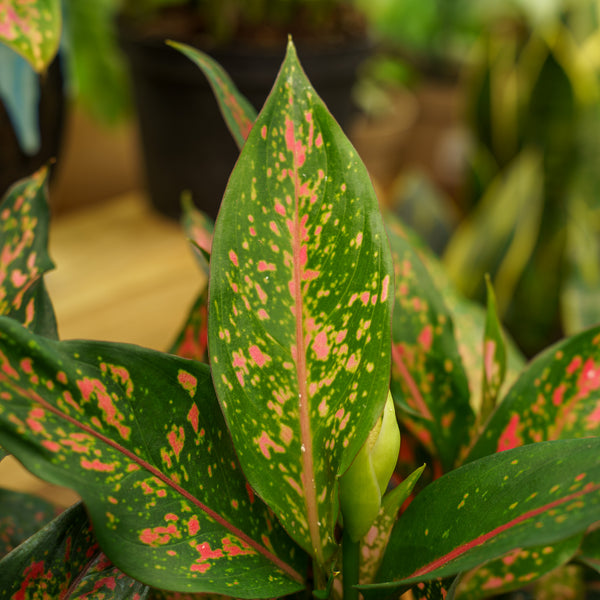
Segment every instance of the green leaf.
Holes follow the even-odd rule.
[[[192,47],[177,42],[169,41],[167,43],[191,59],[203,72],[207,78],[212,88],[225,121],[236,142],[238,148],[242,148],[256,119],[256,111],[250,103],[237,89],[230,77],[221,66],[208,55]]]
[[[483,423],[491,413],[496,405],[506,372],[506,349],[502,329],[497,315],[495,295],[489,277],[486,277],[488,300],[483,344],[482,403],[479,417]]]
[[[419,493],[396,523],[377,579],[379,583],[364,589],[370,596],[382,598],[406,584],[454,575],[501,556],[514,549],[554,544],[584,531],[600,517],[600,438],[591,438],[537,443],[499,453],[465,465],[438,479]]]
[[[587,534],[585,537],[580,549],[578,556],[578,560],[599,573],[600,573],[600,527]]]
[[[191,308],[184,325],[170,349],[169,352],[184,358],[193,359],[201,362],[208,363],[208,288],[206,285],[202,290]]]
[[[400,508],[409,496],[425,468],[425,464],[412,473],[392,490],[383,496],[382,503],[379,513],[369,532],[364,537],[361,542],[360,575],[360,582],[364,584],[372,582],[384,556],[391,532],[397,518]]]
[[[210,217],[195,207],[190,196],[185,195],[182,201],[182,215],[181,220],[183,229],[193,246],[194,253],[203,272],[208,276],[209,272],[209,259],[211,251],[214,227],[214,223]]]
[[[215,229],[211,260],[209,327],[209,350],[216,389],[246,476],[295,540],[323,564],[337,549],[334,533],[338,510],[336,478],[347,469],[381,413],[388,393],[392,269],[388,246],[376,198],[364,165],[302,72],[291,42],[278,79],[243,149],[227,187]]]
[[[144,583],[177,591],[235,593],[240,597],[261,597],[283,595],[302,588],[305,558],[247,484],[240,469],[213,390],[207,365],[128,345],[87,342],[58,342],[35,336],[10,319],[0,318],[0,442],[35,474],[48,481],[72,487],[82,497],[91,516],[97,538],[114,565]]]
[[[32,495],[8,490],[0,489],[0,558],[7,554],[25,540],[31,536],[57,515],[59,511],[56,507],[47,501]]]
[[[499,313],[503,315],[512,297],[515,288],[531,256],[538,237],[543,203],[541,184],[543,180],[540,159],[536,153],[527,151],[518,156],[506,174],[502,174],[494,181],[477,207],[456,231],[446,249],[444,259],[449,275],[463,293],[470,297],[476,296],[483,287],[485,274],[490,273],[496,290]]]
[[[57,338],[55,315],[42,278],[43,274],[54,266],[47,252],[48,240],[49,210],[46,196],[48,172],[47,168],[42,168],[30,177],[18,182],[8,190],[0,205],[0,315],[6,315],[20,322],[32,330],[52,338]]]
[[[534,359],[511,388],[490,419],[485,429],[468,455],[470,460],[532,442],[597,435],[600,431],[600,327],[596,327],[558,343]]]
[[[58,49],[62,25],[60,0],[32,0],[28,2],[15,2],[11,0],[0,0],[0,22],[2,26],[0,30],[0,40],[27,59],[37,72],[43,72],[54,57]]]
[[[469,387],[455,340],[451,314],[446,307],[427,270],[402,230],[388,224],[388,235],[392,251],[395,273],[395,302],[392,327],[392,373],[391,390],[400,410],[400,418],[429,451],[440,458],[445,470],[452,469],[461,446],[468,442],[470,429],[474,421],[474,415],[469,403]]]
[[[525,587],[531,582],[541,577],[552,570],[565,564],[575,555],[583,536],[581,533],[551,545],[546,544],[525,548],[518,548],[497,559],[493,560],[481,567],[462,575],[457,588],[457,596],[462,600],[477,600],[505,593]]]
[[[70,508],[0,561],[0,598],[12,599],[23,598],[64,598],[85,600],[93,592],[99,598],[104,594],[115,600],[144,600],[149,589],[116,569],[99,549],[83,506],[79,503]]]

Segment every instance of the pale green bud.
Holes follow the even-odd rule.
[[[368,532],[380,509],[381,501],[397,462],[400,445],[400,433],[396,418],[392,396],[389,392],[383,413],[370,433],[365,443],[348,469],[339,479],[339,498],[344,527],[354,541],[358,541]]]

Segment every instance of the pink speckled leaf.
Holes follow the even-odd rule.
[[[396,523],[376,583],[364,590],[366,598],[391,598],[393,592],[409,584],[448,577],[468,570],[520,548],[552,546],[583,532],[600,518],[600,438],[550,441],[532,444],[486,457],[463,466],[439,478],[419,493]]]
[[[8,490],[0,489],[0,558],[1,558],[40,529],[60,513],[59,509],[47,501],[32,495]]]
[[[0,315],[9,316],[36,332],[53,338],[57,338],[56,323],[53,309],[42,278],[43,274],[54,267],[47,251],[48,242],[49,210],[46,195],[48,170],[43,168],[30,177],[18,182],[8,190],[0,205]]]
[[[149,588],[116,569],[101,552],[92,532],[90,524],[82,504],[77,504],[66,511],[0,561],[0,598],[8,600],[58,598],[85,600],[96,598],[109,597],[114,600],[144,600]]]
[[[506,349],[502,329],[497,315],[495,295],[490,280],[486,277],[488,300],[483,347],[482,400],[479,417],[482,423],[489,417],[497,403],[506,372]]]
[[[451,469],[456,461],[461,446],[468,441],[474,417],[469,401],[469,387],[455,340],[452,317],[428,272],[404,231],[390,220],[387,224],[395,271],[395,301],[392,330],[392,375],[391,390],[398,408],[400,419],[432,454],[438,456],[445,470]]]
[[[385,553],[390,534],[398,516],[400,508],[412,492],[424,469],[425,464],[414,471],[395,488],[384,495],[379,513],[371,528],[361,541],[360,573],[359,580],[362,584],[371,583],[374,579]]]
[[[581,542],[583,535],[582,533],[550,545],[543,545],[516,549],[503,556],[467,573],[463,574],[457,587],[457,597],[463,600],[477,600],[505,593],[522,588],[554,569],[563,565],[573,558]]]
[[[212,88],[225,121],[239,148],[241,149],[256,119],[256,111],[250,103],[237,89],[230,77],[216,61],[204,53],[192,47],[176,42],[167,42],[173,47],[180,51],[193,61],[202,71],[207,78]]]
[[[291,541],[268,509],[249,488],[238,464],[211,383],[208,366],[135,346],[88,342],[57,342],[32,334],[12,320],[0,316],[0,440],[30,471],[47,480],[74,488],[84,500],[102,549],[116,566],[144,583],[177,591],[229,593],[234,589],[240,598],[281,596],[302,588],[305,555]]]
[[[211,252],[214,227],[214,223],[210,217],[194,206],[190,197],[184,197],[182,204],[182,215],[181,220],[184,231],[191,242],[195,257],[204,273],[208,276],[209,268],[209,262],[208,258]]]
[[[349,466],[383,409],[389,384],[390,312],[392,266],[377,201],[364,165],[304,75],[291,42],[283,65],[272,91],[249,136],[230,179],[216,224],[211,259],[209,326],[209,349],[215,386],[246,475],[261,497],[270,505],[292,537],[323,565],[337,549],[334,531],[338,515],[337,478]]]
[[[185,358],[192,359],[208,364],[208,287],[204,286],[190,310],[184,325],[178,335],[169,352]]]
[[[534,359],[510,389],[493,414],[469,455],[469,460],[525,444],[547,440],[595,436],[600,435],[600,327],[595,327],[558,343]]]
[[[0,41],[6,44],[27,59],[34,69],[38,72],[44,71],[54,57],[58,49],[61,33],[62,24],[60,0],[34,0],[16,2],[12,0],[0,0]]]

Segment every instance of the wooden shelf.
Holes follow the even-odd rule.
[[[57,268],[46,276],[47,286],[55,308],[61,339],[93,339],[132,343],[159,350],[167,350],[181,327],[194,300],[206,280],[195,261],[191,249],[179,224],[158,215],[151,209],[143,193],[134,193],[115,198],[101,204],[59,216],[50,227],[50,253]],[[36,493],[67,506],[77,499],[73,492],[52,486],[31,477],[12,457],[0,462],[0,482],[3,487]]]

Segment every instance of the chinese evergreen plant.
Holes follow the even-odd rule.
[[[14,186],[0,206],[2,287],[0,327],[0,444],[34,473],[48,481],[74,488],[83,499],[0,560],[0,598],[276,598],[394,598],[412,587],[414,598],[482,598],[530,584],[549,585],[545,574],[576,565],[574,578],[599,577],[600,439],[600,326],[563,341],[525,365],[501,334],[491,289],[486,313],[458,297],[433,258],[404,226],[380,211],[364,165],[306,78],[290,41],[279,76],[258,117],[216,63],[190,47],[178,47],[200,65],[213,85],[224,115],[241,150],[214,227],[188,205],[186,227],[210,280],[169,354],[115,342],[59,341],[42,275],[51,265],[46,250],[45,170]],[[0,537],[8,550],[29,519],[11,495],[0,498],[15,514],[0,521]]]

